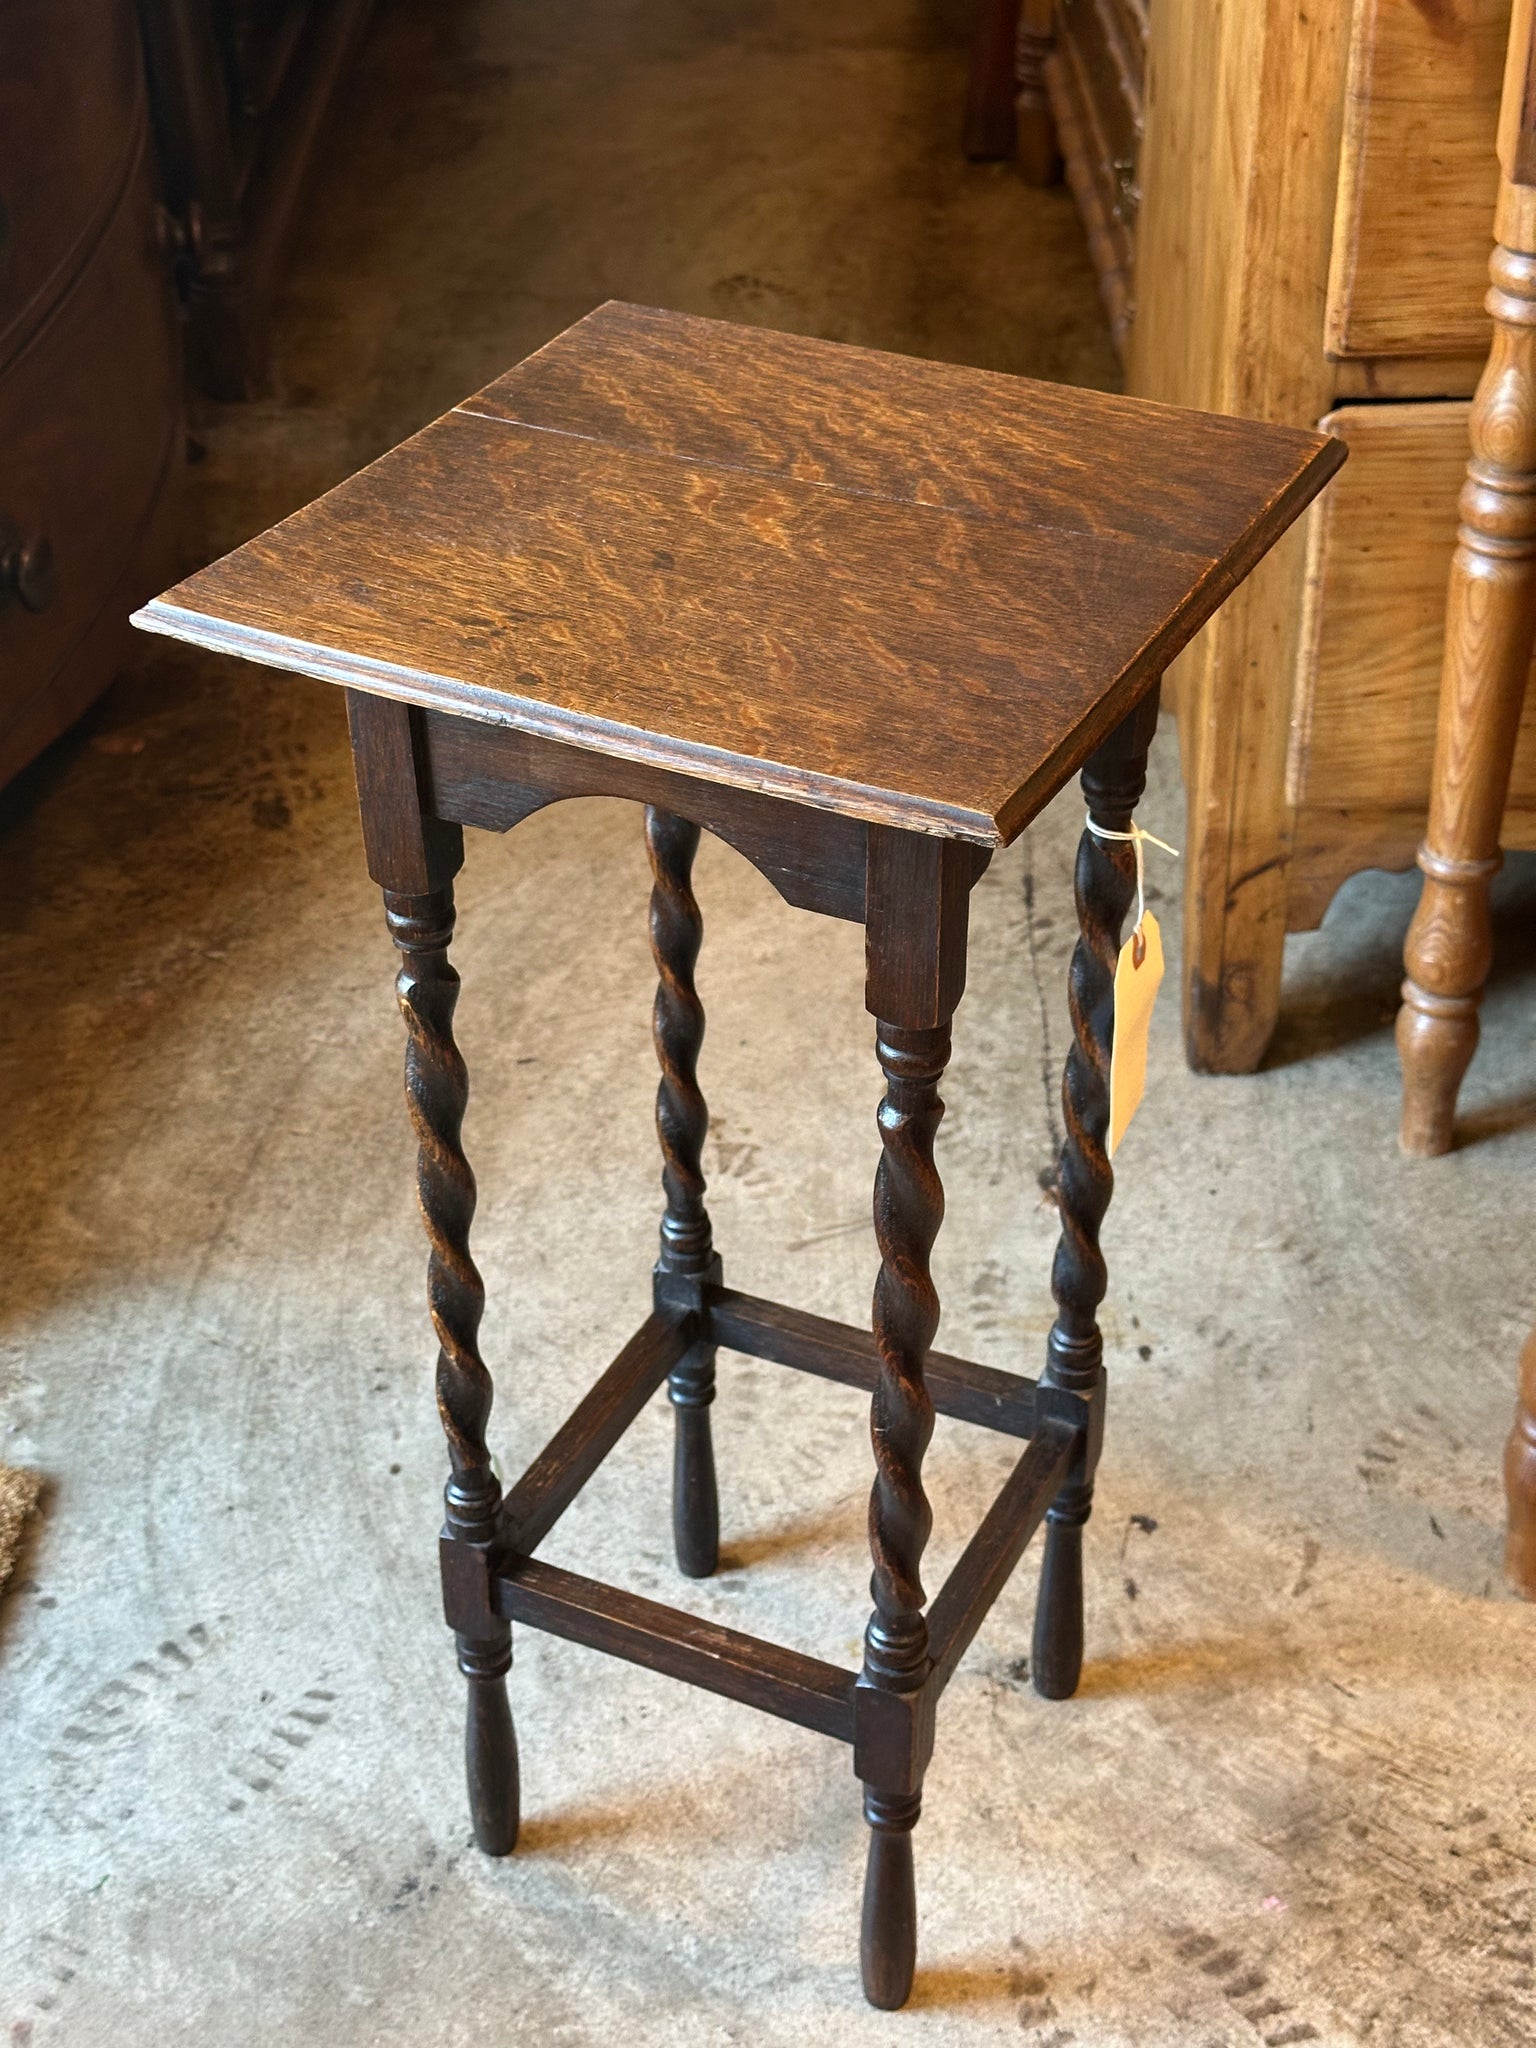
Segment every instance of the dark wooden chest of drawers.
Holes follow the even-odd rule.
[[[180,346],[168,267],[157,240],[157,189],[137,20],[130,0],[10,0],[0,58],[0,666],[0,782],[7,780],[73,721],[108,682],[128,640],[127,616],[168,570],[165,513],[181,450]]]

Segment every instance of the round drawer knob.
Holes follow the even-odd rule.
[[[51,542],[45,535],[25,540],[15,528],[0,527],[0,594],[16,597],[30,612],[39,613],[52,603],[57,593],[57,578]]]

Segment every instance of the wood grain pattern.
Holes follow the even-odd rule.
[[[859,923],[865,915],[869,827],[861,820],[570,746],[503,726],[483,725],[441,712],[411,712],[421,723],[426,797],[437,818],[504,832],[544,805],[570,797],[604,795],[657,804],[693,820],[733,846],[759,869],[789,904]]]
[[[992,845],[1009,842],[1327,480],[1343,451],[1317,435],[1141,407],[1129,401],[625,307],[603,308],[511,374],[318,502],[145,608],[140,624],[271,664],[876,821]]]
[[[880,1258],[869,1335],[725,1290],[704,1203],[702,1148],[709,1120],[696,1073],[704,1020],[694,976],[703,925],[691,878],[701,823],[654,800],[673,785],[710,817],[719,787],[623,759],[617,786],[608,755],[351,688],[347,698],[366,848],[403,961],[398,987],[408,1032],[407,1092],[418,1140],[418,1183],[431,1246],[429,1296],[440,1345],[437,1388],[453,1466],[440,1551],[444,1606],[469,1686],[465,1761],[477,1841],[494,1854],[509,1851],[518,1835],[518,1753],[505,1685],[516,1618],[851,1741],[869,1833],[860,1953],[866,1995],[881,2009],[903,2004],[913,1984],[917,1927],[912,1848],[939,1693],[1042,1515],[1066,1500],[1076,1540],[1102,1432],[1101,1376],[1071,1315],[1092,1317],[1105,1275],[1094,1241],[1107,1190],[1091,1149],[1102,1141],[1084,1098],[1105,1063],[1102,1006],[1074,973],[1074,1020],[1095,1072],[1068,1067],[1068,1123],[1077,1117],[1062,1172],[1063,1243],[1054,1280],[1060,1314],[1041,1385],[931,1354],[940,1309],[928,1261],[944,1207],[933,1151],[952,1014],[964,990],[969,893],[991,858],[988,846],[819,811],[728,786],[723,822],[770,872],[866,925],[866,988],[885,1085],[873,1209]],[[460,1139],[468,1081],[451,1032],[459,979],[447,959],[464,821],[504,829],[551,801],[608,786],[645,799],[660,1082],[656,1107],[666,1197],[651,1316],[504,1500],[485,1439],[493,1388],[477,1344],[484,1293],[468,1245],[476,1189]],[[870,1389],[875,1476],[869,1514],[873,1606],[857,1675],[529,1558],[666,1374],[679,1417],[673,1517],[680,1566],[696,1576],[715,1566],[718,1519],[707,1415],[720,1344]],[[931,1517],[922,1482],[922,1459],[938,1409],[1030,1438],[1029,1448],[939,1600],[942,1640],[931,1654],[920,1566]],[[1144,690],[1084,771],[1093,812],[1123,825],[1139,790],[1158,709],[1156,684]],[[1096,966],[1129,890],[1125,853],[1092,842],[1110,878],[1095,874],[1080,903]],[[1058,1664],[1066,1578],[1047,1561],[1046,1626]]]
[[[1400,872],[1413,866],[1423,830],[1423,813],[1364,806],[1303,807],[1296,812],[1288,900],[1287,929],[1293,931],[1311,930],[1320,924],[1337,890],[1349,876],[1366,868]],[[1506,847],[1536,850],[1536,812],[1511,808],[1504,813],[1503,842]]]
[[[1470,406],[1455,400],[1436,403],[1343,407],[1327,415],[1325,425],[1349,444],[1351,460],[1310,521],[1308,613],[1287,769],[1287,794],[1295,806],[1394,809],[1410,819],[1415,846],[1427,811],[1446,627],[1446,585],[1457,531],[1457,500],[1466,467]],[[1534,695],[1519,733],[1510,785],[1510,806],[1536,815],[1536,699]]]
[[[505,1564],[498,1582],[499,1607],[506,1617],[591,1646],[849,1742],[853,1741],[853,1673],[790,1649],[774,1645],[537,1560],[513,1558]]]
[[[1453,353],[1486,346],[1488,323],[1483,307],[1488,239],[1498,180],[1494,149],[1511,0],[1359,0],[1354,12],[1328,294],[1326,348],[1339,356]]]
[[[1128,386],[1145,395],[1275,420],[1316,421],[1332,403],[1332,376],[1321,346],[1349,26],[1342,6],[1300,9],[1290,0],[1224,7],[1211,0],[1160,0],[1151,8],[1141,206],[1137,224],[1136,317],[1129,350]],[[1284,779],[1301,616],[1304,546],[1293,532],[1228,605],[1173,675],[1186,784],[1184,1009],[1187,1053],[1197,1068],[1246,1072],[1262,1057],[1278,1012],[1292,826]]]
[[[1499,833],[1536,639],[1536,187],[1516,177],[1522,167],[1536,177],[1536,109],[1528,86],[1536,60],[1531,0],[1515,0],[1499,134],[1501,173],[1487,307],[1493,319],[1493,342],[1469,419],[1471,454],[1458,503],[1460,522],[1450,568],[1438,717],[1427,829],[1418,858],[1425,880],[1404,948],[1406,975],[1396,1033],[1403,1079],[1400,1143],[1406,1152],[1433,1156],[1451,1148],[1457,1091],[1479,1040],[1479,1006],[1493,954],[1489,886],[1501,860]]]

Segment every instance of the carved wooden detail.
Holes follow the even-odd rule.
[[[1048,1339],[1044,1383],[1094,1398],[1098,1423],[1049,1511],[1033,1638],[1032,1677],[1036,1689],[1047,1698],[1068,1698],[1077,1688],[1083,1652],[1082,1532],[1092,1509],[1094,1472],[1102,1430],[1103,1343],[1096,1314],[1108,1283],[1098,1235],[1113,1192],[1113,1172],[1107,1153],[1114,977],[1124,922],[1136,894],[1135,850],[1129,842],[1102,839],[1085,827],[1076,858],[1075,889],[1080,932],[1069,970],[1069,998],[1073,1037],[1063,1077],[1064,1138],[1055,1185],[1062,1228],[1052,1267],[1052,1289],[1058,1312]],[[1145,786],[1148,747],[1155,728],[1157,699],[1155,691],[1087,762],[1081,780],[1091,820],[1106,831],[1127,832]]]
[[[1434,1156],[1451,1147],[1457,1092],[1478,1043],[1480,1003],[1492,956],[1489,884],[1500,863],[1499,836],[1536,630],[1536,188],[1515,186],[1505,174],[1501,186],[1487,307],[1494,320],[1493,346],[1470,416],[1472,452],[1460,501],[1461,523],[1450,575],[1439,719],[1427,833],[1418,858],[1425,882],[1405,947],[1404,1003],[1396,1025],[1403,1074],[1401,1145],[1406,1152]]]
[[[874,1189],[874,1219],[881,1264],[874,1291],[872,1324],[881,1362],[870,1422],[876,1469],[869,1510],[873,1612],[867,1625],[861,1683],[898,1693],[913,1693],[924,1684],[930,1661],[920,1562],[933,1524],[931,1511],[920,1472],[936,1414],[924,1377],[924,1364],[939,1323],[939,1302],[928,1264],[944,1209],[943,1189],[932,1154],[944,1106],[937,1090],[951,1051],[949,1026],[906,1029],[879,1021],[876,1047],[886,1086],[878,1117],[882,1148]],[[866,1879],[862,1948],[865,1989],[873,2004],[889,2010],[906,2002],[915,1963],[916,1908],[910,1836],[921,1812],[921,1782],[912,1787],[866,1783],[864,1808],[871,1831]]]
[[[428,1300],[440,1348],[436,1373],[437,1400],[452,1468],[445,1492],[446,1532],[450,1538],[489,1553],[496,1541],[501,1495],[486,1442],[493,1383],[477,1348],[485,1291],[468,1246],[477,1188],[460,1140],[468,1090],[466,1067],[453,1037],[452,1024],[460,983],[448,956],[455,920],[452,886],[419,897],[384,891],[387,923],[402,960],[396,989],[407,1032],[405,1075],[407,1103],[418,1146],[417,1189],[429,1243]],[[510,1625],[487,1618],[482,1633],[457,1632],[458,1661],[469,1685],[466,1727],[466,1769],[476,1838],[489,1854],[507,1854],[515,1844],[519,1824],[518,1757],[504,1682],[511,1663]]]
[[[881,1259],[873,1300],[873,1325],[882,1368],[873,1403],[871,1429],[877,1472],[870,1503],[873,1613],[866,1632],[865,1669],[875,1679],[901,1688],[920,1678],[927,1653],[920,1562],[933,1519],[921,1482],[921,1463],[932,1433],[935,1411],[924,1382],[924,1361],[939,1324],[939,1301],[928,1267],[931,1249],[943,1216],[943,1190],[933,1159],[934,1138],[944,1110],[937,1088],[950,1055],[949,1029],[905,1030],[883,1023],[878,1026],[877,1053],[887,1085],[878,1118],[883,1150],[875,1181],[874,1222]]]
[[[504,1695],[510,1624],[532,1625],[850,1743],[869,1825],[862,1970],[876,2006],[903,2003],[916,1962],[912,1845],[940,1694],[1064,1482],[1085,1513],[1103,1413],[1092,1312],[1104,1288],[1095,1235],[1108,1192],[1101,1100],[1106,1037],[1097,988],[1130,891],[1125,856],[1093,847],[1080,873],[1085,942],[1077,973],[1057,1330],[1045,1383],[929,1353],[939,1317],[929,1262],[944,1203],[933,1155],[951,1026],[965,984],[969,897],[992,848],[1010,843],[1088,757],[1088,797],[1108,824],[1126,821],[1140,787],[1157,673],[1313,497],[1341,456],[1318,437],[629,307],[608,306],[348,483],[149,608],[147,625],[346,685],[365,848],[403,958],[400,984],[451,1474],[441,1560],[444,1610],[470,1684],[467,1759],[478,1840],[504,1851],[517,1834],[516,1750]],[[477,1346],[482,1290],[468,1249],[475,1189],[460,1139],[467,1080],[453,1039],[452,892],[467,822],[505,829],[543,804],[600,787],[648,804],[664,1213],[651,1312],[502,1501],[485,1445],[492,1387]],[[881,1261],[867,1333],[723,1287],[705,1209],[694,851],[718,820],[794,900],[864,922],[865,990],[885,1082],[873,1207]],[[706,1523],[688,1474],[704,1470],[708,1354],[719,1344],[871,1392],[875,1473],[870,1510],[872,1612],[856,1672],[591,1579],[537,1555],[586,1482],[670,1377],[687,1437],[680,1491],[683,1566]],[[936,1408],[1025,1439],[1018,1463],[926,1611],[923,1462]]]
[[[653,805],[645,810],[645,832],[653,879],[650,907],[650,937],[658,978],[653,1018],[653,1037],[661,1073],[656,1102],[656,1125],[663,1156],[664,1212],[657,1269],[658,1294],[678,1299],[676,1282],[692,1283],[693,1293],[721,1277],[720,1260],[714,1255],[701,1160],[709,1116],[696,1074],[706,1021],[693,976],[702,939],[702,918],[690,883],[701,827]],[[705,1340],[693,1343],[669,1374],[668,1390],[675,1414],[673,1497],[674,1544],[679,1568],[690,1578],[711,1576],[718,1562],[718,1498],[709,1410],[715,1395],[715,1346]]]

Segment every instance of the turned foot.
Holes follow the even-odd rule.
[[[1054,1509],[1048,1518],[1035,1615],[1030,1673],[1035,1691],[1043,1697],[1057,1701],[1073,1697],[1079,1684],[1084,1652],[1084,1611],[1082,1561],[1082,1536],[1087,1507],[1070,1518],[1057,1519]]]
[[[520,1790],[517,1746],[505,1679],[511,1663],[510,1629],[503,1640],[483,1643],[458,1638],[458,1662],[468,1682],[465,1743],[466,1780],[472,1823],[477,1844],[488,1855],[505,1856],[514,1850],[520,1827]]]
[[[904,2005],[911,1992],[915,1968],[917,1926],[912,1831],[921,1810],[920,1795],[883,1796],[866,1787],[864,1813],[870,1829],[861,1929],[861,1967],[864,1992],[869,2002],[880,2009],[895,2010]]]
[[[1404,1154],[1426,1157],[1441,1156],[1452,1149],[1458,1091],[1478,1045],[1480,989],[1472,995],[1434,995],[1409,978],[1402,986],[1403,1003],[1398,1015],[1395,1034],[1402,1075],[1402,1099],[1399,1143]]]
[[[675,1416],[673,1487],[673,1533],[678,1570],[695,1580],[712,1576],[718,1565],[719,1509],[709,1406],[714,1397],[714,1351],[710,1349],[687,1357],[669,1378],[669,1393]]]
[[[1515,1423],[1506,1446],[1505,1481],[1508,1508],[1507,1573],[1512,1587],[1526,1598],[1536,1600],[1536,1331],[1532,1332],[1524,1347]]]

